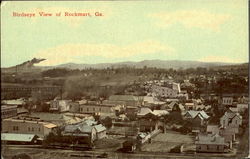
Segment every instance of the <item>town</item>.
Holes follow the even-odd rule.
[[[20,153],[36,158],[78,158],[88,157],[93,158],[115,158],[114,155],[130,154],[132,159],[137,154],[143,155],[180,156],[187,156],[194,155],[206,157],[214,156],[219,157],[242,157],[247,155],[248,151],[249,102],[248,89],[249,82],[248,73],[248,64],[223,66],[207,68],[203,67],[172,69],[164,69],[148,67],[138,68],[123,66],[116,68],[111,67],[100,69],[87,68],[81,70],[77,69],[55,68],[44,70],[34,69],[21,65],[1,71],[1,117],[2,127],[1,132],[2,156],[8,158],[15,158]],[[59,150],[54,152],[48,150]],[[68,154],[66,150],[71,150]]]

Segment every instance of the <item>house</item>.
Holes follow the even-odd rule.
[[[94,126],[89,125],[83,122],[80,123],[67,125],[65,126],[63,131],[62,132],[63,137],[66,138],[70,138],[74,137],[75,141],[76,141],[81,144],[85,144],[92,145],[97,138],[96,134],[97,136],[96,129],[95,130]]]
[[[137,113],[139,108],[136,106],[126,106],[125,112],[127,113],[125,113],[128,118],[131,119],[135,119],[137,117]]]
[[[37,118],[25,117],[14,117],[12,118],[4,119],[2,122],[2,132],[7,133],[27,134],[33,134],[43,138],[51,132],[57,127],[57,125],[47,122],[45,122]]]
[[[148,113],[143,116],[139,117],[138,121],[139,129],[140,132],[151,132],[155,130],[161,129],[164,133],[165,127],[165,126],[163,122],[159,120],[159,116],[157,116],[154,114],[150,112],[151,113]]]
[[[191,110],[189,111],[184,114],[184,119],[189,121],[192,122],[192,126],[195,127],[197,127],[205,125],[206,123],[209,118],[209,116],[205,113],[207,112],[201,111],[197,111]]]
[[[50,106],[49,110],[51,111],[62,112],[68,112],[70,110],[70,106],[71,100],[54,100],[50,102]]]
[[[15,105],[11,105],[9,106],[5,105],[1,105],[1,119],[4,119],[12,117],[17,116],[17,106]]]
[[[138,97],[131,95],[112,95],[107,99],[109,100],[104,102],[117,105],[120,105],[122,103],[126,106],[139,106],[140,102],[138,98]]]
[[[196,152],[212,152],[216,153],[217,152],[221,152],[221,153],[225,152],[227,148],[227,144],[225,142],[224,138],[217,134],[199,134],[196,138],[195,144],[196,146]]]
[[[69,105],[69,112],[74,113],[79,113],[80,109],[80,105],[79,102],[70,102]]]
[[[231,111],[226,111],[224,115],[220,118],[220,125],[223,127],[228,127],[232,129],[233,129],[236,134],[239,132],[239,127],[242,123],[242,116],[237,113],[229,112]]]
[[[80,105],[80,113],[89,114],[101,114],[99,115],[106,114],[115,115],[115,113],[120,111],[121,107],[122,106],[117,105],[97,104],[91,104],[87,103],[87,104]]]
[[[242,112],[240,113],[244,112],[249,109],[249,108],[248,104],[240,103],[238,105],[237,103],[238,112]]]
[[[231,106],[233,103],[233,97],[229,96],[227,96],[229,97],[225,96],[223,97],[222,98],[222,105]]]
[[[149,108],[145,107],[141,107],[140,109],[139,107],[139,110],[137,114],[137,117],[141,117],[144,116],[149,113],[152,113],[152,110]]]
[[[171,111],[179,111],[184,112],[185,110],[184,106],[182,104],[178,104],[178,103],[174,101],[172,102],[168,105],[168,109],[166,110]]]
[[[105,127],[101,124],[97,125],[94,126],[94,127],[96,130],[97,135],[97,139],[107,138],[105,137],[107,137],[106,132],[106,127]]]
[[[151,89],[152,89],[151,92],[152,90],[152,95],[157,97],[168,98],[177,98],[179,91],[178,89],[177,89],[166,87],[161,86],[153,85]]]
[[[143,97],[143,101],[142,105],[145,106],[160,105],[166,104],[164,103],[166,102],[158,101],[155,97],[149,96],[145,96]]]
[[[233,141],[234,143],[235,139],[235,135],[234,130],[229,127],[225,128],[227,127],[223,127],[218,125],[207,125],[207,133],[210,134],[218,134],[223,137],[224,137],[226,143],[229,143],[231,149],[232,143]]]
[[[9,133],[1,133],[1,141],[2,143],[13,144],[25,144],[23,145],[32,144],[36,144],[41,143],[38,136],[34,134],[25,134]]]

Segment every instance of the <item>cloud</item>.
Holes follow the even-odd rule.
[[[121,46],[110,44],[88,44],[84,43],[80,44],[67,44],[61,45],[51,48],[44,50],[42,50],[36,54],[34,56],[38,58],[44,58],[48,59],[40,64],[43,65],[55,65],[70,62],[83,62],[78,60],[81,58],[88,57],[99,57],[113,59],[123,58],[127,58],[132,57],[137,55],[141,55],[145,56],[150,55],[156,53],[160,53],[171,54],[176,50],[168,46],[163,44],[159,42],[151,40],[147,40],[147,41],[131,44],[125,46]]]
[[[218,62],[233,63],[242,63],[243,61],[239,59],[231,58],[224,56],[207,56],[205,57],[204,57],[200,59],[199,60],[199,61],[204,62]]]
[[[208,29],[212,31],[218,31],[220,30],[220,26],[230,19],[231,17],[230,15],[224,14],[214,14],[207,11],[199,10],[186,10],[184,11],[165,12],[153,13],[155,14],[150,14],[149,17],[156,19],[157,19],[157,23],[156,24],[160,27],[167,27],[174,24],[181,24],[185,26],[187,28],[195,28]]]

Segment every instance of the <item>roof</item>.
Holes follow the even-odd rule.
[[[207,132],[210,132],[214,134],[217,133],[219,133],[219,126],[217,125],[207,125]]]
[[[135,96],[131,95],[113,95],[109,97],[109,100],[114,101],[137,101],[138,100]]]
[[[188,114],[192,117],[190,118],[195,118],[197,115],[201,118],[207,119],[210,117],[205,113],[207,112],[201,111],[197,111],[191,110],[189,111],[184,115]]]
[[[149,113],[152,113],[152,110],[149,108],[141,107],[143,108],[140,108],[138,113],[136,114],[139,116],[143,116]]]
[[[160,116],[169,114],[169,112],[165,110],[154,110],[152,113],[157,116]]]
[[[93,120],[89,119],[88,119],[84,121],[84,123],[90,126],[98,124],[97,123],[97,122]]]
[[[224,112],[226,113],[221,117],[225,117],[232,120],[233,118],[237,117],[241,119],[242,119],[242,116],[238,114],[240,113],[237,113],[226,111],[228,112]]]
[[[194,143],[196,144],[200,144],[211,145],[226,145],[224,137],[219,136],[221,135],[215,134],[199,134],[197,137],[198,140]]]
[[[49,128],[53,128],[57,127],[57,125],[50,123],[48,124],[44,124],[44,127]]]
[[[1,112],[3,110],[16,109],[17,109],[17,106],[15,105],[1,105]]]
[[[81,123],[66,125],[64,128],[64,132],[67,133],[74,133],[78,131],[82,133],[91,133],[93,128],[94,127],[86,124],[87,123],[82,122]]]
[[[95,128],[97,132],[101,132],[106,130],[106,126],[105,128],[102,124],[100,124],[93,127]]]
[[[31,134],[23,134],[7,133],[1,133],[1,140],[4,141],[14,141],[27,142],[31,142],[35,137],[39,137],[37,135]]]
[[[21,105],[25,104],[24,100],[22,99],[18,99],[14,100],[2,100],[1,102],[7,105]]]

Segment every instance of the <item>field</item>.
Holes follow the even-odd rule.
[[[169,132],[159,134],[153,138],[151,143],[147,143],[143,145],[141,149],[142,151],[157,152],[168,152],[173,148],[176,146],[183,144],[184,144],[184,150],[193,149],[194,147],[194,137],[190,135],[182,135],[182,134],[170,131],[167,131]]]

